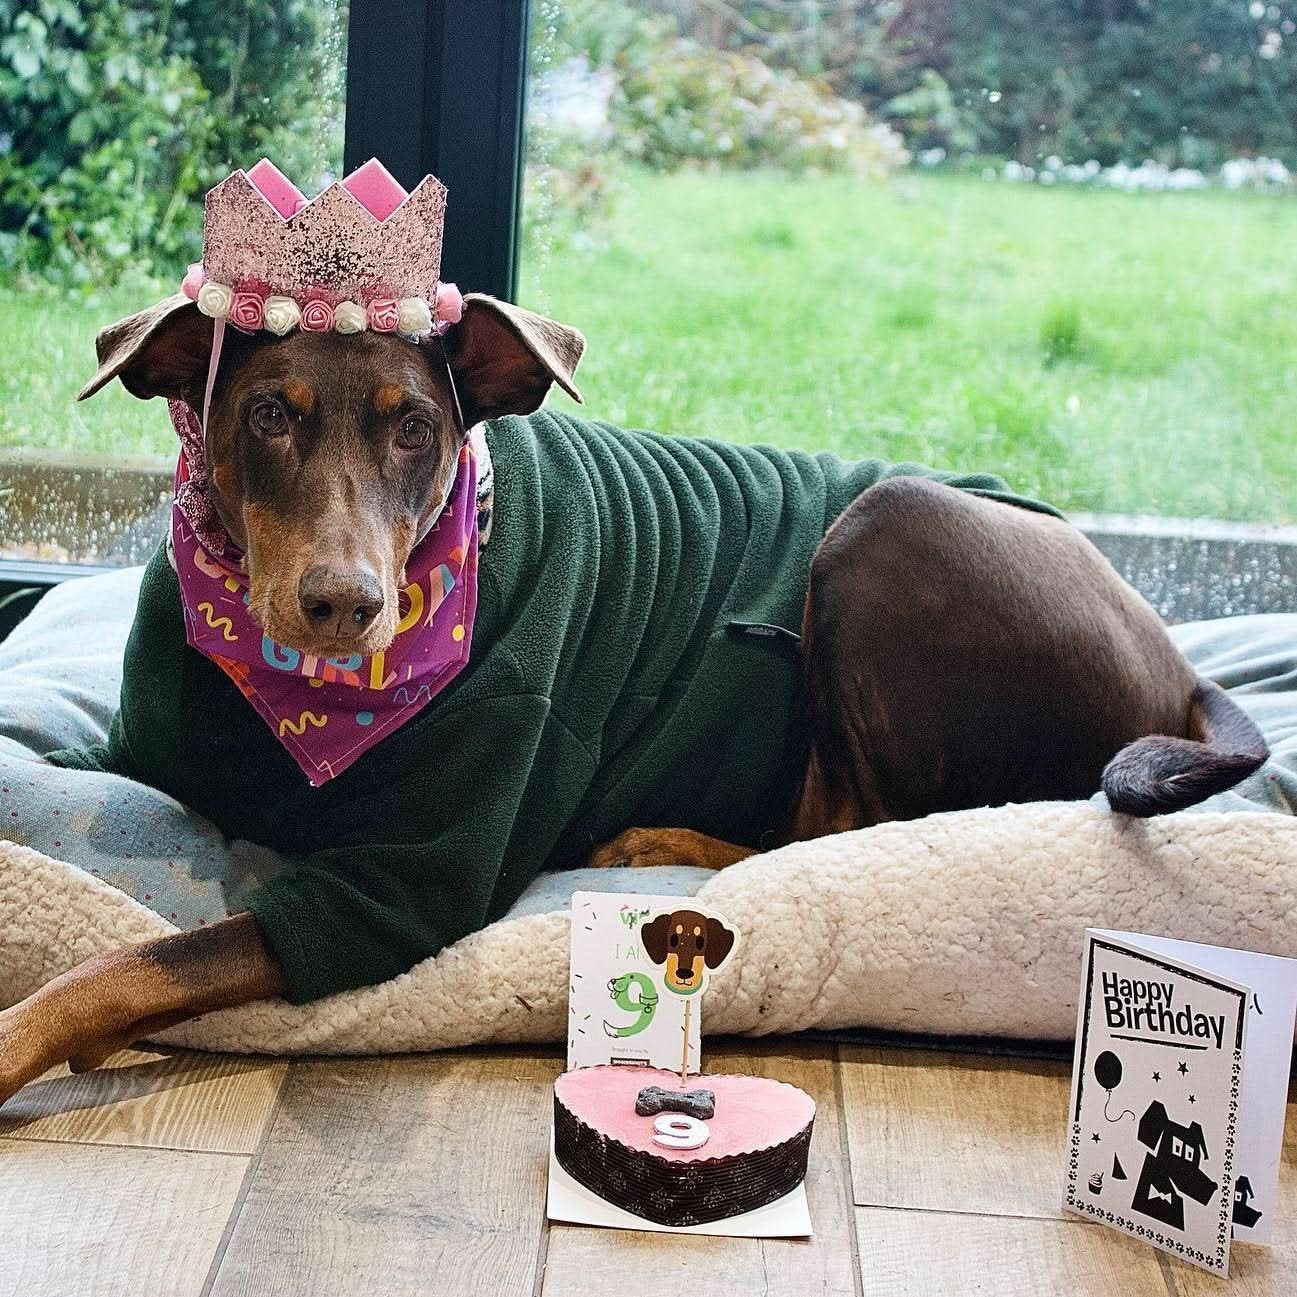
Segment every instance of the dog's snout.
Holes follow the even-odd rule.
[[[315,565],[307,570],[299,580],[298,595],[303,613],[311,623],[321,626],[334,625],[339,635],[344,637],[357,636],[365,631],[383,609],[384,599],[381,583],[374,573],[360,570],[339,571],[326,565]]]

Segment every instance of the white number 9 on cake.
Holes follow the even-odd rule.
[[[801,1183],[806,1174],[815,1109],[813,1099],[796,1087],[766,1078],[740,1075],[694,1075],[685,1087],[679,1074],[661,1069],[613,1064],[578,1068],[561,1074],[554,1085],[555,1157],[570,1176],[612,1204],[652,1222],[675,1227],[703,1224],[742,1214],[779,1200]],[[708,1109],[713,1109],[705,1121],[689,1114]],[[683,1113],[685,1119],[672,1122],[671,1115]]]

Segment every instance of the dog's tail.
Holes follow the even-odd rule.
[[[1102,772],[1102,787],[1113,810],[1128,815],[1148,817],[1183,809],[1231,787],[1262,766],[1269,754],[1264,738],[1246,713],[1215,683],[1199,678],[1191,700],[1191,728],[1197,736],[1189,738],[1155,735],[1142,737],[1119,751]]]

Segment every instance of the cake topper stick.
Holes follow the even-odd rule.
[[[688,1051],[690,1032],[690,1023],[693,1000],[686,1000],[684,1020],[680,1079],[682,1088],[688,1087]]]

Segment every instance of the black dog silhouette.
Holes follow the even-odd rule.
[[[1146,1156],[1136,1188],[1131,1209],[1177,1229],[1184,1229],[1184,1194],[1205,1206],[1217,1190],[1218,1184],[1202,1171],[1199,1164],[1208,1157],[1204,1134],[1198,1121],[1184,1127],[1171,1121],[1163,1104],[1155,1100],[1147,1108],[1139,1123],[1138,1140],[1154,1151]]]

